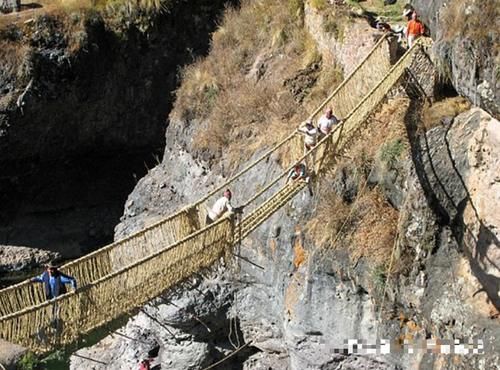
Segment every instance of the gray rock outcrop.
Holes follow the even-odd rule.
[[[39,267],[45,263],[59,259],[60,255],[57,253],[33,248],[17,246],[0,246],[0,273],[26,270]]]
[[[0,368],[4,367],[7,370],[16,370],[17,366],[16,365],[18,362],[27,351],[25,348],[6,342],[0,339],[0,364]]]
[[[500,81],[498,77],[500,35],[498,26],[499,12],[498,2],[494,0],[487,0],[480,2],[465,0],[412,0],[412,3],[430,29],[434,42],[433,48],[440,63],[442,72],[450,78],[451,82],[459,94],[469,98],[473,104],[481,107],[497,118],[500,118]]]
[[[214,29],[219,16],[231,0],[183,2],[175,0],[168,3],[168,12],[124,11],[125,3],[115,4],[114,10],[74,10],[70,15],[65,12],[43,12],[29,21],[3,26],[0,32],[1,53],[0,64],[0,184],[0,244],[30,246],[59,252],[66,258],[76,258],[112,241],[114,227],[121,216],[124,202],[138,180],[157,164],[164,147],[165,120],[173,101],[171,93],[178,85],[177,69],[208,51],[210,34]]]
[[[406,133],[411,148],[394,164],[372,172],[379,172],[368,180],[371,187],[377,186],[397,211],[397,241],[394,255],[397,273],[386,276],[387,266],[382,266],[382,275],[376,277],[369,255],[352,262],[349,249],[321,249],[312,239],[304,225],[312,218],[320,196],[308,197],[306,190],[269,219],[238,247],[240,258],[171,294],[148,305],[145,309],[156,314],[153,318],[142,313],[131,319],[121,332],[129,337],[154,339],[162,347],[157,360],[171,369],[201,368],[222,358],[244,343],[249,345],[240,354],[222,364],[221,368],[305,370],[310,369],[493,369],[500,360],[500,326],[498,322],[499,260],[498,178],[499,156],[499,122],[481,109],[474,108],[458,116],[435,122],[427,132],[420,125],[420,102],[413,101],[405,115]],[[203,194],[225,175],[224,160],[212,165],[209,154],[196,152],[191,139],[199,124],[188,120],[184,122],[172,122],[168,130],[166,151],[162,163],[141,180],[127,202],[122,222],[116,229],[117,235],[122,236],[140,228]],[[453,356],[396,352],[390,355],[376,356],[334,354],[349,339],[363,339],[371,343],[381,336],[400,344],[406,339],[483,339],[486,354],[477,356]],[[107,363],[97,368],[116,369],[135,365],[151,345],[134,344],[121,336],[107,338],[97,345],[79,352]],[[236,204],[243,199],[241,193],[250,193],[282,170],[277,160],[273,158],[233,187]],[[345,202],[352,202],[359,190],[353,172],[343,170],[321,184],[334,189]],[[73,356],[70,368],[79,369],[89,365]],[[192,322],[193,311],[206,325]],[[204,332],[201,336],[189,323],[196,325]]]
[[[352,267],[343,251],[332,252],[320,258],[313,252],[316,248],[299,227],[311,214],[312,201],[307,194],[300,195],[263,225],[241,247],[241,254],[247,260],[235,260],[239,268],[216,272],[200,282],[199,289],[185,288],[176,292],[177,296],[173,303],[157,302],[147,307],[169,329],[161,328],[152,319],[141,314],[129,322],[122,331],[128,336],[161,340],[162,353],[158,360],[172,369],[199,368],[230,352],[231,346],[221,350],[214,342],[227,340],[229,319],[237,319],[239,343],[250,343],[253,350],[227,364],[243,363],[245,369],[279,368],[284,369],[347,369],[351,368],[406,369],[416,366],[453,369],[466,368],[489,369],[498,361],[500,328],[495,319],[494,289],[498,289],[498,271],[494,265],[498,262],[498,225],[494,209],[498,209],[497,151],[489,150],[497,145],[499,123],[481,110],[473,109],[430,131],[422,138],[413,138],[418,143],[398,168],[407,176],[396,176],[401,194],[399,227],[401,234],[399,255],[407,257],[408,269],[388,284],[388,298],[382,317],[376,303],[379,292],[373,291],[371,269],[362,261]],[[378,357],[333,355],[334,348],[341,348],[346,339],[362,338],[370,342],[380,336],[392,339],[407,335],[416,338],[482,338],[488,351],[484,356],[463,356],[453,362],[446,356],[396,354]],[[115,369],[137,362],[147,349],[116,336],[80,353],[106,361],[106,368]],[[190,313],[195,312],[213,331],[203,336],[194,335],[189,327]],[[482,243],[465,243],[455,234],[465,226],[474,228],[475,236]],[[458,213],[455,206],[469,199],[478,208],[483,227],[478,225],[471,204]],[[201,312],[208,308],[207,298],[221,309],[211,312],[220,322],[209,320]],[[294,266],[298,245],[306,252],[306,263]],[[184,177],[175,187],[181,189],[190,187],[193,179]],[[142,185],[164,180],[153,173],[136,191],[141,192]],[[82,361],[72,358],[72,369],[82,368]],[[248,184],[257,183],[266,171],[259,172]],[[155,195],[145,200],[153,209],[156,201]],[[185,339],[177,343],[167,331]],[[267,171],[275,171],[275,164],[268,163]],[[128,215],[123,224],[136,222]],[[103,357],[103,348],[110,349]]]

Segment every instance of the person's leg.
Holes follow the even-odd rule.
[[[317,150],[313,152],[309,155],[311,165],[310,166],[306,167],[310,169],[310,171],[314,171],[315,167],[315,163]],[[311,149],[315,147],[316,146],[312,146]]]
[[[408,48],[411,48],[414,42],[415,38],[415,36],[411,35],[409,35],[408,38]]]
[[[206,217],[205,226],[207,226],[211,224],[212,222],[213,224],[213,221],[209,216],[207,213]]]

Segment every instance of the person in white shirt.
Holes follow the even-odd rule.
[[[317,143],[318,130],[315,128],[311,121],[306,121],[304,126],[298,127],[298,131],[304,134],[305,138],[304,139],[304,145],[305,153],[312,149]]]
[[[318,128],[320,136],[320,139],[330,133],[333,127],[333,126],[338,124],[338,119],[333,114],[332,108],[328,108],[318,121]]]
[[[230,202],[232,195],[231,191],[229,189],[225,189],[223,197],[219,198],[214,204],[210,210],[209,208],[206,218],[206,226],[212,223],[218,219],[226,212],[233,212],[233,207]]]

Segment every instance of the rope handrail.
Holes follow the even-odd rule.
[[[319,141],[316,146],[303,155],[272,181],[265,187],[258,192],[243,205],[246,206],[255,200],[271,188],[299,163],[306,159],[309,156],[320,149],[324,144],[331,140],[335,140],[335,136],[340,133],[336,139],[340,141],[340,136],[343,131],[344,126],[349,126],[354,113],[368,101],[390,76],[394,77],[394,72],[407,64],[409,58],[413,57],[417,48],[422,48],[423,41],[418,42],[418,40],[404,55],[389,71],[379,83],[370,90],[366,95],[351,111],[346,118],[340,124],[336,126],[334,130]],[[403,72],[403,70],[396,78],[395,84],[398,79],[399,79]],[[365,117],[361,117],[358,121],[363,121]],[[331,153],[335,156],[338,153]],[[385,97],[385,92],[383,94]]]
[[[318,151],[323,144],[333,137],[336,133],[340,131],[341,127],[348,122],[354,111],[355,111],[366,102],[389,77],[397,69],[405,62],[407,58],[413,55],[414,48],[419,47],[418,39],[412,46],[412,48],[394,65],[383,79],[367,93],[367,94],[351,111],[346,118],[327,135],[322,138],[316,145],[298,159],[278,176],[265,187],[244,203],[243,206],[247,206],[272,187],[299,163],[308,157],[312,153]]]
[[[244,207],[248,206],[250,203],[254,201],[273,186],[280,180],[288,174],[294,167],[312,154],[316,152],[321,148],[323,143],[327,142],[334,134],[336,132],[341,128],[342,123],[336,126],[329,134],[324,137],[312,148],[300,157],[282,172],[273,180],[265,187],[258,192],[251,198],[243,204]]]
[[[147,235],[144,230],[151,230],[182,213],[190,214],[193,204],[127,238],[132,239],[142,234],[144,238],[138,241],[145,243],[155,242],[159,248],[132,258],[110,255],[107,263],[111,264],[113,258],[120,260],[115,269],[107,269],[103,275],[99,276],[75,292],[71,292],[50,301],[43,301],[0,317],[0,336],[8,340],[21,342],[40,351],[45,349],[37,340],[36,327],[50,327],[50,318],[54,316],[53,308],[58,307],[66,324],[61,343],[67,343],[80,335],[122,314],[125,310],[143,303],[197,271],[212,265],[220,258],[228,258],[235,241],[233,221],[228,215],[207,226],[190,227],[172,242],[161,245],[165,240],[163,233],[165,229],[154,230],[161,234],[159,241],[147,239],[158,235]],[[343,148],[356,128],[360,126],[365,119],[402,75],[417,47],[417,42],[353,108],[342,122],[331,132],[319,141],[317,145],[302,155],[278,176],[244,203],[246,206],[257,199],[274,186],[299,162],[312,158],[313,165],[318,164],[317,175],[322,168],[323,156],[331,157],[333,149],[335,157]],[[265,221],[304,187],[305,183],[294,183],[293,186],[285,185],[269,197],[241,221],[245,228],[245,236]],[[89,303],[91,297],[105,308],[104,312],[95,313],[98,317],[89,317]],[[315,161],[315,153],[324,148],[319,161]],[[109,252],[118,241],[102,249]],[[259,160],[270,155],[273,151],[267,151]],[[97,255],[104,252],[99,250],[90,255]],[[142,277],[135,280],[134,273]],[[157,284],[156,279],[162,279],[161,284]],[[295,137],[296,130],[289,137]],[[242,171],[249,170],[247,165]],[[208,199],[209,195],[201,199]],[[201,204],[201,200],[194,204]]]
[[[36,306],[28,307],[25,309],[20,311],[0,318],[0,322],[7,320],[25,313],[33,312],[35,310],[46,306],[50,306],[61,301],[68,299],[68,297],[84,292],[92,287],[132,269],[133,268],[141,265],[145,262],[153,259],[164,252],[172,249],[179,245],[189,241],[222,223],[227,221],[231,216],[228,214],[211,224],[206,226],[182,239],[162,249],[135,262],[99,279],[92,283],[80,288],[75,291],[72,291],[53,299],[41,303]]]
[[[403,63],[407,61],[408,58],[412,57],[416,48],[421,48],[422,46],[418,39],[412,46],[398,61],[398,62],[393,65],[389,71],[376,86],[374,86],[356,106],[351,111],[346,119],[347,121],[353,114],[353,113],[359,109],[359,107],[363,105],[365,101],[369,99],[386,80],[391,77],[392,73],[400,67]]]
[[[369,59],[372,54],[377,50],[382,43],[387,38],[387,34],[383,34],[382,36],[374,46],[364,58],[358,65],[341,83],[310,115],[307,120],[312,120],[335,96],[353,77]]]
[[[69,262],[60,267],[61,270],[72,266],[79,263],[81,261],[100,254],[114,247],[118,244],[128,240],[132,239],[145,232],[151,230],[155,228],[159,225],[168,221],[187,211],[188,207],[183,207],[174,213],[170,215],[163,219],[151,224],[136,232],[126,236],[120,239],[102,247],[79,258]],[[0,294],[5,292],[19,287],[30,283],[30,280],[25,280],[19,283],[14,284],[0,290]]]
[[[61,271],[65,272],[76,266],[106,253],[117,247],[142,235],[166,223],[175,219],[181,215],[198,206],[239,178],[256,166],[286,144],[297,134],[295,130],[267,151],[262,155],[243,169],[226,181],[195,202],[182,208],[170,215],[142,229],[92,252],[61,266]],[[339,86],[325,99],[321,105],[323,107],[331,101],[339,91],[347,85],[360,69],[380,47],[382,43],[386,38],[384,34],[359,64]],[[29,287],[33,283],[29,280],[24,281],[7,287],[0,290],[0,295],[16,290]],[[311,116],[311,117],[318,113],[322,109],[318,108]],[[45,299],[40,295],[39,300]],[[0,308],[0,315],[2,311]]]
[[[366,63],[374,52],[378,50],[383,41],[387,40],[387,34],[383,34],[363,59],[357,66],[335,89],[327,98],[325,98],[318,108],[317,108],[309,115],[308,119],[313,119],[335,96],[339,91],[347,85],[347,84]],[[282,146],[285,144],[297,134],[295,129],[291,134],[270,149],[260,157],[226,181],[226,182],[210,192],[205,196],[195,203],[200,204],[222,190],[251,169],[256,165],[278,150]]]

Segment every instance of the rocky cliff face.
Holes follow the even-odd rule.
[[[199,1],[187,5],[182,1],[171,2],[168,11],[156,14],[106,15],[92,11],[40,16],[19,26],[9,26],[1,31],[0,106],[0,244],[23,245],[60,251],[64,258],[76,257],[112,240],[112,230],[121,215],[124,201],[138,179],[157,163],[164,144],[165,119],[172,105],[171,92],[177,85],[177,68],[208,50],[209,36],[226,1]]]
[[[383,186],[386,197],[397,199],[399,241],[395,261],[404,261],[405,267],[401,273],[388,278],[386,292],[388,297],[380,313],[381,295],[369,257],[361,258],[354,264],[346,250],[339,250],[321,254],[303,226],[313,216],[314,205],[319,199],[303,193],[257,230],[241,247],[241,254],[249,261],[236,260],[234,265],[189,282],[178,290],[151,304],[121,330],[128,338],[112,337],[79,354],[107,362],[106,368],[117,369],[132,366],[157,345],[161,348],[157,362],[175,369],[199,369],[230,353],[234,344],[250,343],[250,347],[240,353],[238,357],[225,363],[221,368],[268,369],[342,369],[347,368],[404,369],[416,368],[453,369],[469,368],[488,369],[498,362],[500,326],[497,313],[498,271],[495,266],[498,256],[498,226],[495,209],[498,205],[498,180],[495,172],[499,159],[497,151],[490,150],[497,145],[500,123],[479,109],[472,109],[419,136],[415,136],[412,113],[408,113],[406,127],[414,145],[393,167],[374,169],[378,183]],[[422,339],[479,338],[484,339],[486,355],[457,357],[425,355],[359,356],[332,355],[333,349],[342,347],[344,339],[362,338],[373,342],[377,337]],[[145,215],[182,203],[182,189],[204,188],[203,175],[192,178],[172,176],[160,166],[142,181],[130,199],[127,210],[129,216],[118,230],[133,229],[143,224]],[[263,176],[280,172],[272,161],[248,183],[258,184]],[[102,368],[83,359],[72,358],[72,368]],[[327,186],[342,190],[341,177],[337,176]],[[180,192],[173,198],[171,189],[160,184],[165,181]],[[164,164],[168,168],[175,158],[166,156]],[[305,254],[305,261],[297,264],[297,254]],[[181,163],[192,166],[192,162],[184,156]]]
[[[422,130],[421,104],[415,101],[401,108],[401,101],[393,101],[391,111],[403,110],[400,139],[408,145],[406,151],[383,164],[379,161],[369,164],[369,188],[379,191],[396,215],[396,239],[392,274],[387,277],[388,255],[382,268],[374,264],[375,256],[370,255],[370,244],[380,242],[372,239],[365,244],[356,239],[345,248],[320,245],[305,226],[313,219],[320,203],[325,201],[323,190],[311,197],[305,191],[253,233],[239,248],[243,258],[191,281],[147,306],[119,332],[128,337],[110,336],[97,345],[80,351],[81,355],[102,361],[105,366],[74,356],[70,368],[120,369],[134,366],[154,348],[160,348],[156,363],[171,369],[200,369],[222,358],[244,343],[249,345],[219,367],[231,369],[431,369],[490,369],[498,363],[500,327],[498,320],[498,220],[494,209],[498,208],[498,149],[499,122],[480,109],[475,108],[458,116],[454,114],[430,123],[430,130]],[[172,124],[167,132],[167,145],[162,163],[141,180],[127,202],[122,222],[116,229],[117,238],[130,233],[199,197],[221,180],[222,164],[209,166],[192,147],[192,137],[201,124],[191,120]],[[395,340],[437,338],[483,338],[486,349],[485,356],[442,356],[396,353],[389,356],[357,356],[332,353],[348,339],[361,338],[371,341],[381,337]],[[318,185],[318,189],[332,190],[349,204],[361,193],[354,167],[347,166]],[[236,205],[242,192],[250,193],[282,170],[278,162],[273,159],[250,175],[244,184],[235,184],[234,191]],[[374,130],[386,133],[396,115],[392,113],[383,120],[378,117],[369,123],[376,127],[358,140],[369,152],[374,145]],[[356,227],[368,229],[372,226],[353,223],[345,234],[357,233]],[[361,46],[353,41],[351,56]],[[376,212],[365,202],[365,213]],[[392,252],[393,243],[383,249]]]
[[[465,0],[439,0],[435,1],[423,0],[413,0],[412,3],[430,29],[434,42],[434,48],[438,60],[442,66],[442,71],[446,77],[449,77],[456,90],[462,95],[467,97],[476,105],[481,107],[497,118],[500,117],[499,103],[500,97],[500,83],[498,71],[498,67],[500,60],[500,36],[498,24],[499,14],[498,2],[490,0],[480,2]]]

